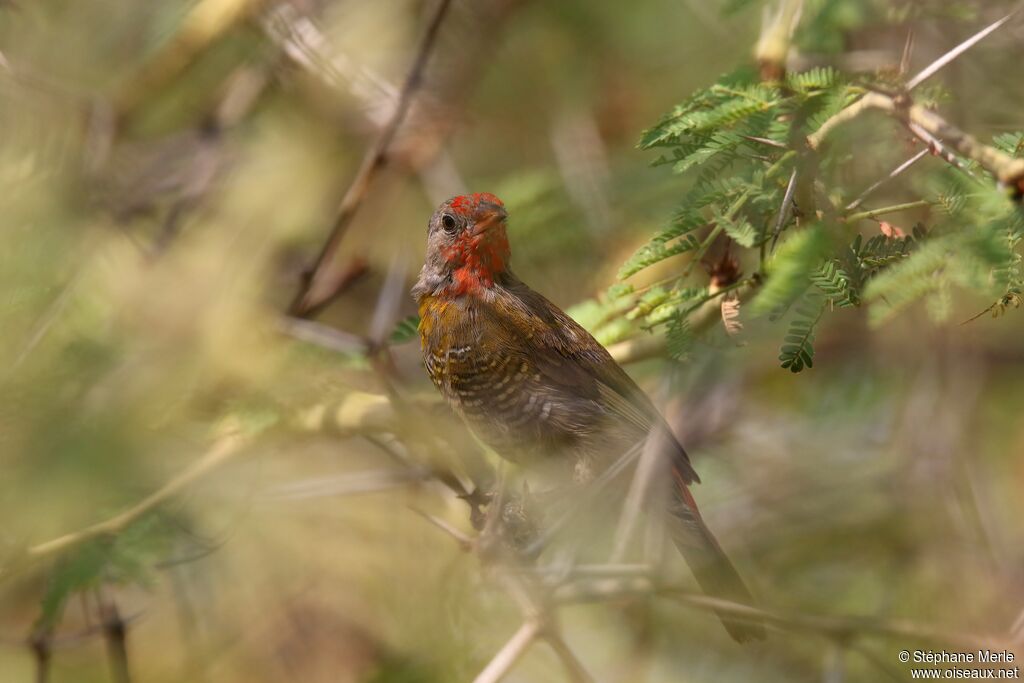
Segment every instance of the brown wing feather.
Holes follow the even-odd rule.
[[[648,397],[593,336],[546,298],[517,280],[512,280],[504,287],[509,296],[499,297],[498,306],[510,306],[516,309],[508,318],[517,322],[521,336],[531,348],[535,365],[549,383],[587,399],[596,401],[636,433],[638,440],[653,435],[666,441],[666,452],[671,453],[673,467],[687,483],[700,482],[685,451],[675,438],[667,424]]]

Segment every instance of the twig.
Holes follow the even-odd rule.
[[[730,292],[735,292],[741,302],[747,300],[759,287],[760,279],[754,276],[725,287],[710,295],[694,310],[687,317],[691,330],[695,333],[701,333],[721,321],[721,308],[716,300]],[[608,351],[618,363],[623,364],[638,362],[661,356],[666,348],[666,335],[647,335],[617,343],[608,347]]]
[[[911,91],[921,83],[929,78],[969,49],[1003,25],[1018,12],[1020,7],[980,31],[950,50],[923,69],[906,84],[907,91]]]
[[[510,562],[500,567],[499,577],[510,596],[517,601],[523,613],[524,623],[521,629],[535,625],[537,629],[533,634],[531,640],[541,636],[550,645],[565,667],[572,683],[592,683],[593,680],[565,641],[561,634],[557,619],[557,613],[550,599],[550,592],[543,586],[539,586],[530,580],[531,576],[516,570],[521,568],[522,556],[517,554],[508,558]]]
[[[267,498],[278,501],[295,500],[307,500],[313,498],[357,495],[392,490],[423,482],[431,473],[425,468],[409,468],[403,470],[393,469],[373,470],[333,477],[320,477],[307,481],[301,481],[275,487],[266,494]]]
[[[845,207],[847,211],[851,211],[855,209],[871,194],[888,182],[904,172],[930,153],[931,149],[925,148],[892,170],[886,177],[879,180],[874,183],[866,189]]]
[[[414,60],[399,94],[395,108],[390,119],[381,131],[375,143],[367,152],[361,165],[340,204],[328,236],[313,266],[305,277],[301,288],[289,308],[291,314],[302,317],[313,315],[332,297],[331,292],[314,297],[318,276],[331,262],[348,227],[365,198],[371,184],[377,173],[386,163],[388,149],[410,108],[415,93],[420,87],[424,69],[434,46],[444,18],[452,0],[439,0],[438,5],[419,46]]]
[[[585,564],[575,565],[569,568],[554,566],[527,567],[522,570],[527,573],[547,578],[552,584],[560,584],[571,579],[586,578],[602,578],[645,577],[650,576],[652,570],[650,564],[622,564],[604,563],[602,564]]]
[[[405,251],[399,250],[392,257],[384,282],[379,291],[372,319],[369,328],[369,338],[374,349],[381,348],[397,321],[402,300],[406,297],[405,285],[407,255]]]
[[[774,252],[775,246],[783,228],[787,221],[792,202],[798,176],[798,172],[795,168],[791,174],[779,213],[775,228],[773,232],[770,251]],[[764,261],[765,241],[762,241],[761,248],[761,259],[762,265]]]
[[[78,631],[58,636],[54,635],[52,631],[39,627],[35,628],[28,638],[0,635],[0,645],[21,648],[27,644],[34,651],[39,647],[43,647],[51,652],[57,650],[69,649],[89,642],[98,636],[102,635],[102,624],[94,624]],[[122,621],[127,625],[132,623],[142,617],[142,611],[126,617],[122,617]],[[43,642],[39,643],[42,633],[48,633]]]
[[[131,679],[128,661],[127,640],[126,642],[127,624],[121,617],[115,602],[98,592],[97,597],[100,609],[100,617],[107,648],[108,659],[110,667],[112,680],[116,683],[130,683]]]
[[[845,650],[844,646],[837,642],[832,642],[825,648],[823,668],[823,683],[844,683],[845,675],[845,664],[844,660]]]
[[[916,123],[911,122],[907,124],[908,129],[913,135],[926,144],[928,151],[972,178],[976,178],[975,174],[965,167],[963,163],[950,151],[945,146],[940,140]]]
[[[482,672],[474,679],[474,683],[497,683],[503,679],[541,633],[542,625],[538,620],[526,620],[505,645],[491,660]]]
[[[474,545],[474,540],[470,537],[444,520],[428,513],[416,507],[410,506],[411,510],[419,515],[432,524],[446,533],[454,539],[464,551],[468,551],[472,549]]]
[[[644,501],[648,498],[648,492],[663,460],[663,454],[658,452],[657,446],[658,440],[652,432],[645,440],[644,446],[632,479],[628,493],[622,507],[622,511],[616,531],[613,551],[608,562],[615,564],[621,562],[635,533],[640,517]]]
[[[1009,631],[1011,638],[1024,641],[1024,610],[1022,610],[1010,628]]]
[[[808,146],[813,150],[819,149],[826,138],[838,127],[858,117],[873,106],[873,96],[883,97],[878,93],[867,93],[860,99],[852,103],[829,118],[813,133],[807,137]]]
[[[909,202],[860,212],[852,214],[846,217],[846,222],[851,223],[865,219],[874,219],[882,215],[931,206],[932,202],[925,200],[916,200],[918,201]]]
[[[245,440],[237,429],[232,428],[216,440],[209,450],[205,454],[162,487],[132,507],[104,521],[29,548],[26,554],[31,558],[42,558],[65,550],[71,547],[96,538],[116,534],[211,471],[220,466],[238,454]]]
[[[1024,159],[1017,159],[993,147],[986,145],[949,123],[938,114],[917,104],[899,102],[891,96],[877,92],[869,92],[862,98],[830,118],[814,133],[808,137],[808,144],[813,148],[818,148],[828,134],[838,126],[858,116],[869,109],[879,109],[895,117],[906,125],[910,131],[927,143],[933,143],[937,140],[947,143],[964,156],[975,161],[997,178],[1002,183],[1013,188],[1019,197],[1024,191]]]
[[[30,637],[28,644],[32,652],[35,663],[35,679],[36,683],[47,683],[49,679],[49,673],[52,660],[52,629],[45,627],[36,630]]]
[[[739,137],[755,142],[779,149],[787,149],[787,146],[783,143],[767,138],[742,134]]]
[[[911,58],[912,58],[915,42],[915,30],[912,25],[908,31],[900,61],[899,70],[899,74],[902,78],[909,71]]]
[[[342,52],[334,49],[312,19],[300,12],[292,2],[282,2],[270,11],[263,22],[263,28],[290,59],[331,89],[339,89],[351,93],[361,100],[366,118],[377,129],[384,127],[394,111],[400,90],[390,82]],[[437,203],[455,194],[465,194],[466,187],[448,150],[439,146],[433,153],[433,160],[418,159],[415,169],[428,197]]]
[[[365,353],[369,347],[369,341],[362,337],[313,321],[285,316],[278,321],[278,327],[281,332],[299,340],[336,352],[344,354],[358,354]]]
[[[562,662],[571,683],[593,683],[593,679],[559,633],[545,632],[545,638],[546,641]]]
[[[789,53],[792,36],[799,20],[803,5],[803,0],[780,0],[780,5],[774,16],[768,18],[762,29],[762,34],[755,49],[755,57],[759,66],[762,80],[769,81],[781,80],[785,75],[787,58]]]
[[[861,636],[898,637],[946,644],[967,649],[988,648],[1010,644],[1005,636],[980,637],[970,634],[943,631],[904,620],[885,620],[873,618],[822,616],[782,612],[760,608],[704,595],[672,585],[660,585],[648,579],[584,581],[560,587],[554,593],[554,599],[558,604],[608,601],[634,597],[648,597],[652,595],[666,595],[697,609],[728,615],[733,618],[768,624],[784,630],[812,633],[840,640]]]
[[[556,520],[546,528],[542,534],[525,549],[524,554],[531,557],[539,553],[558,532],[584,510],[603,489],[607,485],[626,469],[640,453],[641,445],[636,444],[623,453],[618,459],[597,478],[588,484],[580,497]]]
[[[10,365],[8,372],[12,372],[19,367],[45,337],[51,327],[59,318],[67,304],[75,293],[81,279],[84,268],[80,266],[79,269],[63,287],[57,297],[46,309],[34,326],[29,338]]]

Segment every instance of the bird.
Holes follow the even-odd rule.
[[[434,385],[477,437],[507,460],[524,465],[556,457],[578,481],[585,481],[608,469],[616,458],[639,444],[656,449],[656,456],[665,467],[670,495],[664,496],[661,511],[671,537],[703,590],[712,596],[750,605],[754,600],[744,581],[702,518],[689,487],[700,481],[686,452],[648,396],[590,333],[544,296],[525,285],[511,270],[506,206],[495,195],[485,192],[456,196],[442,203],[429,219],[425,261],[412,292],[419,311],[419,334],[425,368]],[[739,621],[719,611],[718,615],[730,636],[740,643],[765,637],[761,624]]]

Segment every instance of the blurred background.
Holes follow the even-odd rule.
[[[520,609],[481,560],[423,514],[473,536],[468,507],[437,472],[469,482],[488,456],[447,415],[421,366],[408,292],[423,257],[427,219],[439,201],[463,192],[494,192],[507,204],[515,273],[564,308],[579,313],[614,281],[620,265],[672,211],[687,187],[636,146],[641,133],[697,88],[752,60],[763,22],[761,2],[453,0],[440,16],[436,0],[169,0],[158,4],[125,0],[6,0],[0,8],[0,681],[469,681],[479,674],[523,622]],[[561,636],[598,681],[907,681],[897,650],[931,648],[934,641],[878,626],[898,623],[1006,644],[1024,638],[1024,393],[1024,322],[1017,311],[964,323],[992,302],[955,293],[947,322],[935,323],[922,305],[877,328],[857,308],[839,311],[818,331],[816,367],[797,376],[777,367],[779,328],[768,320],[748,320],[739,339],[710,328],[681,361],[652,357],[627,368],[662,408],[705,482],[694,490],[707,521],[769,611],[840,618],[845,627],[783,624],[762,644],[735,646],[710,613],[664,595],[562,607]],[[912,29],[914,71],[1015,7],[1013,2],[807,0],[790,58],[793,70],[829,64],[850,72],[883,72],[899,64]],[[943,71],[945,116],[983,140],[1024,127],[1024,16],[1019,15]],[[840,162],[852,174],[882,174],[908,156],[889,127],[869,120]],[[509,681],[569,681],[555,650],[537,643],[508,674]],[[379,166],[360,172],[404,103],[410,104]],[[338,246],[309,277],[341,206],[357,209],[342,218]],[[439,18],[422,77],[409,88],[405,80]],[[694,587],[683,564],[671,555],[658,561],[676,584]],[[53,548],[42,544],[113,518],[115,523]],[[645,277],[655,280],[681,265],[669,262]]]

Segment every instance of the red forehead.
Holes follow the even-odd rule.
[[[470,195],[463,195],[455,197],[450,201],[450,205],[451,209],[458,213],[465,215],[470,214],[478,207],[481,202],[486,202],[500,206],[504,206],[502,201],[493,194],[484,192],[485,193],[474,193]]]

